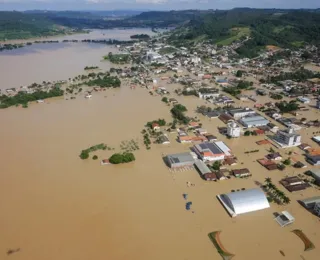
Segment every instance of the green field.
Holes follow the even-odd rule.
[[[250,28],[248,27],[238,27],[236,28],[232,28],[230,31],[230,37],[227,38],[218,42],[217,43],[217,44],[225,46],[225,45],[229,45],[235,41],[240,39],[241,37],[250,35]]]

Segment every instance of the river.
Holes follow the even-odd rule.
[[[126,40],[130,40],[130,36],[134,34],[143,34],[155,35],[150,29],[130,29],[126,30],[116,29],[111,30],[94,30],[87,34],[79,34],[53,37],[45,40],[59,40],[60,43],[35,44],[19,49],[0,52],[0,69],[1,73],[0,82],[0,89],[15,88],[45,81],[65,80],[84,73],[84,66],[98,66],[102,69],[106,69],[110,68],[110,62],[102,61],[102,57],[111,51],[116,53],[117,49],[113,46],[93,43],[63,43],[60,41],[73,39],[81,41],[85,39],[98,40],[107,39]]]

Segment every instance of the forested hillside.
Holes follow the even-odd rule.
[[[11,39],[25,39],[33,37],[48,36],[54,35],[60,33],[68,32],[68,29],[57,25],[51,20],[42,15],[32,14],[27,14],[19,12],[0,12],[0,40]]]
[[[245,39],[247,35],[250,39],[241,47],[236,51],[241,55],[249,57],[255,56],[258,50],[268,45],[274,45],[286,48],[292,48],[301,46],[305,43],[320,44],[320,14],[318,11],[304,10],[278,10],[270,9],[266,10],[262,9],[234,9],[227,11],[217,11],[214,13],[203,15],[192,20],[185,26],[180,29],[177,34],[173,35],[171,39],[173,42],[178,41],[181,45],[185,41],[193,41],[198,39],[205,40],[211,40],[215,43],[223,45],[229,44],[238,40]]]

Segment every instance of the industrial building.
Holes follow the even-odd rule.
[[[240,126],[235,123],[235,121],[231,120],[233,121],[228,122],[227,127],[227,135],[230,137],[235,138],[240,137],[241,131],[241,130]]]
[[[291,176],[293,177],[288,177],[281,180],[280,182],[287,190],[291,192],[304,190],[305,189],[311,186],[307,183],[305,181],[301,179],[297,176]]]
[[[214,88],[201,88],[200,90],[199,88],[198,94],[199,98],[204,99],[209,99],[214,98],[219,96],[219,90]]]
[[[264,209],[269,208],[270,206],[265,194],[261,189],[251,189],[247,190],[244,190],[233,192],[226,194],[217,195],[217,197],[223,205],[231,217],[235,217],[240,214],[243,214]]]
[[[186,153],[181,153],[177,154],[167,155],[164,159],[167,164],[170,168],[178,168],[194,166],[192,165],[195,163],[195,159],[197,158],[196,154],[188,152],[184,152]]]
[[[193,148],[194,152],[204,161],[220,161],[225,159],[226,157],[231,156],[231,152],[230,148],[225,145],[222,141],[217,141],[219,142],[215,142],[211,143],[207,142],[195,145]]]
[[[320,185],[320,169],[310,169],[309,172],[314,179],[315,179],[315,183],[318,185]]]
[[[315,196],[317,197],[313,197],[306,199],[300,201],[303,206],[307,209],[311,211],[316,215],[320,217],[320,196]]]
[[[250,128],[254,127],[265,126],[269,124],[269,120],[268,120],[262,116],[257,114],[252,114],[252,115],[241,118],[239,121],[244,127]]]
[[[234,108],[236,109],[232,109],[228,110],[228,112],[233,118],[237,119],[250,115],[257,113],[255,111],[249,108]]]
[[[279,130],[275,136],[274,135],[274,140],[280,147],[284,148],[293,147],[301,145],[301,135],[296,133],[292,127],[287,128],[289,129],[283,130]]]
[[[194,164],[195,164],[196,168],[197,168],[201,175],[204,175],[212,172],[204,162],[200,160],[196,160]]]

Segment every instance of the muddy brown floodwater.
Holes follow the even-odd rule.
[[[230,145],[240,164],[229,169],[248,167],[253,175],[251,179],[234,179],[217,182],[204,182],[195,170],[171,173],[162,161],[162,154],[189,151],[190,145],[176,143],[176,134],[169,135],[171,144],[167,146],[152,144],[151,150],[146,150],[140,133],[147,121],[160,118],[171,121],[170,108],[162,102],[160,96],[151,96],[146,89],[139,88],[132,90],[124,84],[120,89],[112,89],[102,92],[94,92],[90,101],[79,94],[75,100],[51,99],[42,104],[30,104],[28,109],[12,107],[0,111],[1,124],[0,133],[1,142],[0,149],[1,162],[0,167],[0,259],[6,259],[8,250],[21,249],[9,257],[19,260],[72,260],[102,259],[123,260],[131,259],[142,260],[195,260],[217,260],[221,258],[207,236],[209,232],[221,230],[221,240],[226,249],[235,255],[234,260],[258,259],[265,260],[282,260],[281,249],[289,260],[316,260],[319,256],[320,240],[319,219],[302,208],[296,200],[320,194],[318,190],[311,188],[301,193],[289,194],[292,202],[289,206],[278,206],[274,204],[268,209],[231,218],[216,199],[216,195],[229,192],[233,189],[256,187],[255,181],[263,182],[266,177],[271,177],[277,186],[288,194],[277,182],[287,174],[292,175],[303,171],[290,168],[285,172],[268,172],[255,161],[264,156],[270,147],[258,147],[255,142],[263,137],[244,137],[234,140],[228,140],[218,133],[217,127],[224,124],[218,119],[209,119],[199,115],[205,129]],[[101,166],[99,160],[109,157],[114,151],[101,151],[90,154],[99,156],[98,162],[90,159],[84,161],[79,159],[80,151],[98,143],[105,143],[119,151],[121,141],[137,139],[141,150],[135,152],[136,161],[130,164]],[[292,226],[281,228],[274,220],[272,213],[287,210],[297,219]],[[188,108],[188,115],[195,116],[194,109],[206,102],[195,97],[183,97],[171,94]],[[290,230],[301,228],[317,248],[309,252],[304,252],[304,245]],[[186,211],[182,193],[187,193],[194,212]],[[302,137],[309,143],[311,130],[307,130]],[[173,94],[178,85],[165,85]],[[249,156],[243,152],[256,149],[260,151]],[[302,153],[296,148],[292,148],[300,159]],[[194,183],[194,187],[187,188],[187,181]],[[280,150],[285,158],[287,151]],[[254,102],[249,102],[247,106],[253,106]],[[38,81],[36,76],[32,81]]]

